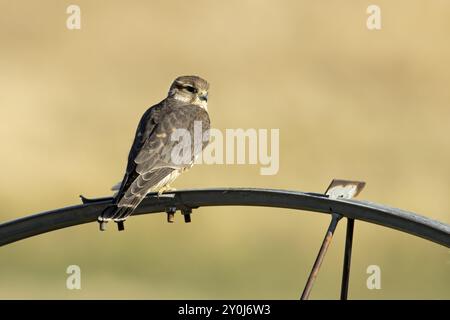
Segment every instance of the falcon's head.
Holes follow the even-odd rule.
[[[207,105],[208,93],[209,85],[207,81],[197,76],[181,76],[176,78],[172,84],[169,91],[169,97],[173,98],[184,103],[189,104],[197,105],[207,110]]]

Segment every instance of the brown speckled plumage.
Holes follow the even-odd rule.
[[[176,79],[170,87],[168,97],[156,105],[148,109],[142,117],[137,128],[135,138],[129,153],[126,171],[113,205],[107,208],[99,217],[99,222],[104,223],[111,220],[121,223],[133,212],[148,192],[160,192],[175,179],[182,172],[193,165],[195,158],[209,142],[210,119],[207,110],[207,92],[209,85],[205,80],[195,76],[184,76]],[[170,136],[176,129],[183,129],[190,134],[191,149],[190,158],[181,160],[173,157],[172,151],[179,142]],[[205,137],[202,141],[194,141],[194,124],[197,120],[201,122],[202,132]],[[202,144],[195,147],[195,143]]]

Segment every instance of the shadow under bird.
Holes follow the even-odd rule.
[[[209,142],[210,121],[207,109],[207,102],[209,85],[207,81],[197,76],[182,76],[175,79],[170,87],[168,95],[164,100],[148,109],[140,120],[128,158],[128,162],[124,177],[113,200],[113,204],[105,209],[98,218],[100,230],[105,231],[107,221],[117,222],[119,231],[124,229],[124,222],[132,213],[149,192],[158,192],[158,196],[164,192],[172,190],[170,184],[183,172],[192,167],[196,158]],[[201,135],[200,140],[194,133],[194,128],[199,124],[201,128]]]

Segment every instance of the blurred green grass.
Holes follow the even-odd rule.
[[[158,2],[78,1],[82,11],[82,30],[70,31],[65,28],[67,2],[43,1],[36,3],[0,0],[0,140],[2,147],[0,197],[1,221],[80,202],[76,195],[97,196],[110,194],[109,188],[121,179],[135,127],[145,108],[163,99],[172,79],[181,74],[199,74],[211,82],[209,110],[215,128],[280,128],[280,172],[274,176],[259,176],[259,166],[241,165],[196,166],[174,184],[177,189],[222,186],[244,186],[323,191],[333,177],[365,180],[368,184],[361,198],[406,209],[449,223],[450,164],[450,92],[450,46],[448,39],[450,3],[440,2],[379,1],[383,22],[382,31],[368,31],[365,26],[367,2],[231,1]],[[40,236],[1,248],[0,298],[287,298],[297,298],[309,272],[327,224],[327,216],[312,213],[294,214],[287,210],[263,208],[202,208],[193,215],[193,224],[185,225],[179,217],[175,225],[167,225],[162,215],[131,218],[124,233],[98,233],[96,225],[85,225]],[[450,251],[421,239],[372,225],[357,223],[350,293],[350,298],[450,298]],[[342,259],[344,227],[340,226],[312,294],[312,298],[338,298]],[[66,269],[69,264],[78,264],[82,271],[82,291],[70,291],[65,288]],[[366,289],[366,268],[373,263],[382,269],[382,290]]]

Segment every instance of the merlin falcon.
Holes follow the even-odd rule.
[[[132,213],[149,192],[157,192],[159,197],[164,191],[171,190],[170,185],[181,173],[192,167],[196,158],[202,151],[209,141],[210,120],[207,110],[207,104],[209,84],[202,78],[195,76],[181,76],[174,80],[169,90],[167,98],[147,110],[140,120],[129,155],[125,174],[112,205],[106,208],[98,218],[100,225],[100,230],[104,230],[108,221],[117,222],[119,231],[124,229],[124,222]],[[194,133],[194,129],[201,126],[201,135],[200,140]],[[180,147],[180,141],[184,141],[182,152],[176,152]]]

